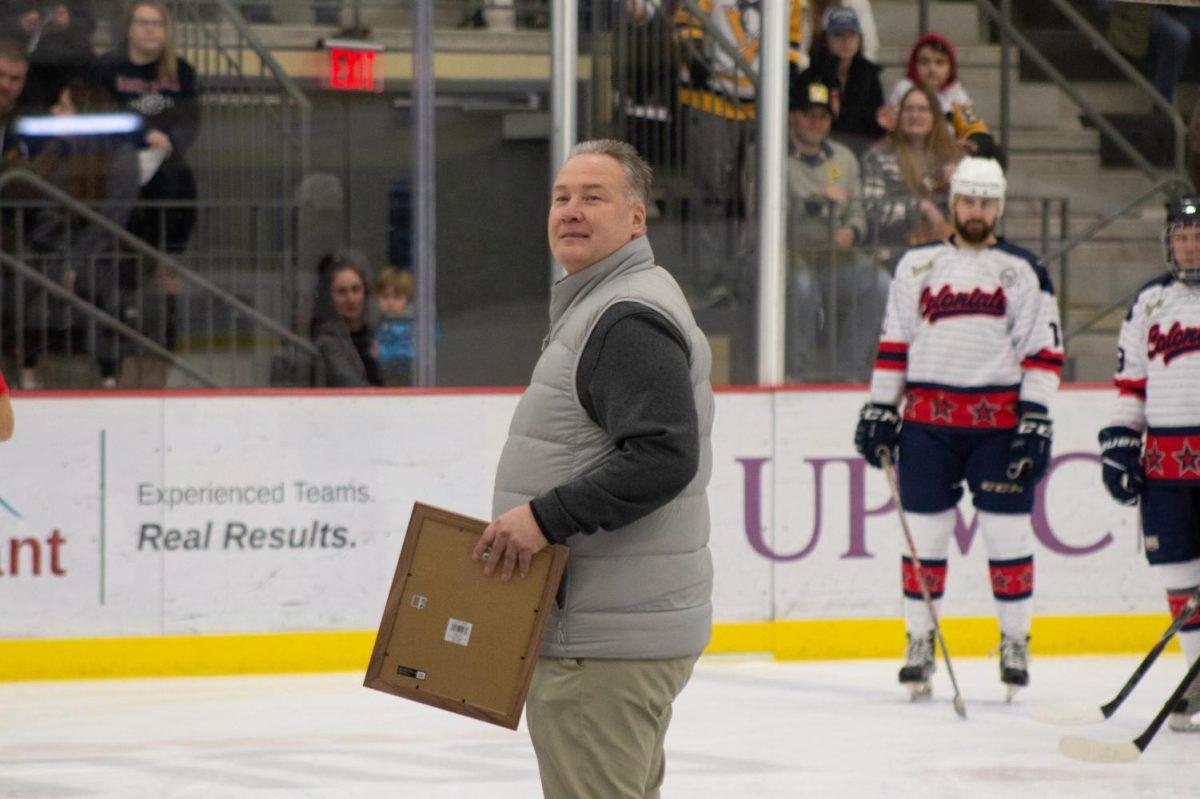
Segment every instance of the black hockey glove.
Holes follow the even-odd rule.
[[[1026,411],[1021,414],[1010,445],[1006,474],[1007,478],[1018,485],[1026,487],[1034,485],[1043,476],[1050,459],[1053,430],[1051,419],[1044,412]]]
[[[1144,484],[1144,477],[1141,452],[1142,448],[1142,435],[1131,428],[1120,426],[1113,426],[1102,429],[1098,437],[1101,450],[1103,483],[1110,494],[1120,504],[1133,506],[1137,504]]]
[[[854,439],[855,450],[874,468],[882,468],[881,450],[887,452],[893,463],[897,460],[897,449],[901,420],[896,406],[868,403],[861,409]]]

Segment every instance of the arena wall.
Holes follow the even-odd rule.
[[[488,516],[495,464],[518,393],[507,391],[438,392],[202,392],[183,394],[24,394],[15,399],[19,434],[0,451],[0,679],[357,669],[365,665],[414,500],[481,517]],[[893,657],[902,649],[898,560],[903,543],[885,480],[855,456],[850,443],[863,388],[724,390],[718,395],[710,505],[716,578],[713,653],[767,652],[781,658]],[[1035,654],[1137,651],[1148,647],[1167,623],[1163,595],[1141,555],[1136,512],[1113,504],[1100,483],[1095,435],[1107,417],[1113,393],[1104,387],[1065,387],[1056,403],[1055,461],[1036,504]],[[997,639],[983,546],[968,499],[963,501],[944,608],[948,641],[955,655],[984,655]]]

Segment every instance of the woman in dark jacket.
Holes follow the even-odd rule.
[[[377,359],[373,330],[367,321],[366,312],[371,283],[368,276],[366,258],[357,253],[346,252],[323,257],[319,266],[319,283],[310,331],[311,339],[323,358],[327,386],[342,387],[383,386],[383,378]]]
[[[862,31],[857,15],[851,8],[833,7],[826,16],[823,38],[816,44],[812,58],[812,68],[829,85],[838,87],[840,106],[832,127],[832,138],[850,147],[859,157],[874,143],[888,133],[877,121],[877,113],[884,103],[879,66],[862,56]]]

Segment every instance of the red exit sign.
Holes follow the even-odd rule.
[[[328,51],[329,55],[329,86],[333,89],[348,91],[379,92],[383,91],[383,75],[376,72],[376,57],[379,53],[373,49],[361,49],[337,47],[330,47]]]

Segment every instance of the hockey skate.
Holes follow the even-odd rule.
[[[1167,723],[1170,729],[1177,732],[1200,732],[1200,722],[1193,718],[1200,714],[1200,678],[1193,681],[1176,706],[1169,715]]]
[[[915,638],[909,633],[906,654],[906,662],[899,672],[899,682],[907,687],[912,701],[916,701],[930,698],[932,690],[930,679],[935,667],[934,633],[931,631],[925,635]]]
[[[1007,690],[1006,701],[1010,702],[1018,690],[1027,686],[1029,682],[1028,665],[1028,635],[1023,640],[1002,634],[999,648],[1000,652],[999,663],[1001,681],[1005,684]]]

